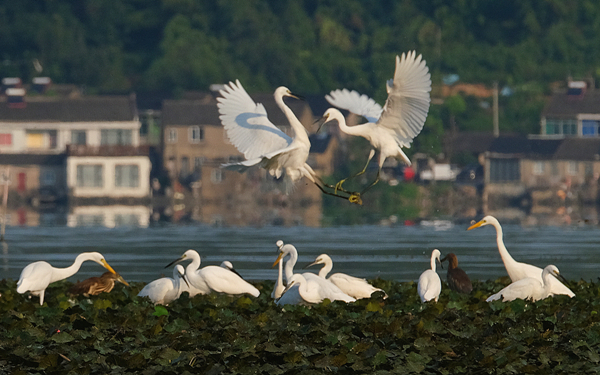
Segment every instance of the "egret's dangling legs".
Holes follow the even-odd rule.
[[[362,171],[359,172],[346,178],[339,181],[335,186],[335,190],[336,194],[338,190],[354,194],[356,193],[349,192],[343,189],[342,185],[346,180],[354,178],[361,175],[365,173],[369,164],[375,153],[375,150],[371,150],[367,161]]]

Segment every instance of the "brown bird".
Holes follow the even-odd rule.
[[[76,295],[81,294],[87,297],[91,295],[97,295],[103,292],[110,292],[113,288],[116,281],[123,283],[125,285],[129,286],[129,284],[117,273],[106,272],[99,277],[92,277],[77,283],[69,289],[69,293]]]
[[[450,289],[455,291],[461,293],[469,294],[472,290],[472,285],[470,279],[464,270],[458,267],[458,261],[456,255],[453,253],[448,253],[440,262],[447,260],[449,264],[447,274],[447,281]]]

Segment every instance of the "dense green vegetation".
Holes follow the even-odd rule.
[[[14,280],[0,280],[0,373],[21,374],[117,374],[127,373],[159,374],[247,374],[301,374],[335,373],[354,374],[422,373],[431,374],[485,373],[503,374],[508,373],[597,373],[600,369],[600,284],[581,281],[571,285],[577,297],[558,296],[534,303],[522,301],[485,303],[485,298],[502,287],[504,279],[491,282],[475,282],[472,296],[458,295],[444,287],[438,303],[420,304],[414,282],[401,283],[377,279],[373,283],[390,294],[387,300],[382,299],[382,294],[352,304],[326,303],[313,307],[287,306],[284,311],[270,300],[269,296],[273,283],[269,281],[256,283],[262,294],[258,299],[212,295],[188,298],[186,293],[168,307],[156,306],[135,296],[144,284],[135,283],[128,289],[119,284],[113,292],[90,298],[70,298],[65,294],[70,282],[55,283],[46,291],[47,303],[40,308],[35,297],[31,300],[16,293]]]

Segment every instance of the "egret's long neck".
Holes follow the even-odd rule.
[[[360,125],[358,125],[350,127],[348,126],[345,119],[343,115],[338,111],[333,114],[333,119],[337,120],[339,127],[341,131],[347,134],[352,135],[365,136],[359,133]]]
[[[278,264],[278,274],[277,285],[283,285],[283,263],[281,260]]]
[[[501,226],[497,223],[493,223],[497,233],[497,243],[498,249],[506,269],[508,271],[511,265],[517,263],[512,257],[505,246],[503,240],[503,231]]]
[[[197,256],[193,256],[192,262],[186,267],[186,274],[189,275],[193,275],[198,269],[201,263],[201,260],[199,255],[195,255]]]
[[[333,265],[331,260],[329,259],[328,261],[326,258],[325,262],[318,275],[323,278],[327,278],[326,277],[332,269]]]
[[[435,263],[436,257],[432,255],[430,262],[431,268],[435,273],[436,270],[436,261]]]
[[[552,282],[551,280],[554,276],[545,270],[544,269],[543,275],[542,273],[544,297],[550,294],[552,286]]]
[[[295,248],[290,248],[292,249],[288,250],[288,254],[290,255],[290,259],[287,260],[285,266],[285,272],[286,280],[289,284],[290,280],[294,274],[293,269],[297,261],[298,257],[298,256],[297,252]]]
[[[304,126],[299,121],[296,116],[290,108],[284,103],[283,98],[276,95],[275,98],[277,104],[287,118],[290,124],[293,129],[295,134],[294,139],[302,140],[306,142],[309,142],[308,134]]]
[[[57,281],[65,279],[75,274],[79,270],[81,266],[84,261],[89,260],[86,256],[86,254],[81,254],[76,257],[74,262],[71,266],[64,268],[54,268],[52,274],[52,278],[51,283]]]

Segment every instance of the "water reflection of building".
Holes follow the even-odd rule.
[[[135,206],[129,205],[119,205],[99,206],[72,206],[67,216],[67,226],[71,227],[92,226],[103,226],[109,228],[124,226],[144,227],[148,226],[151,213],[151,208],[140,205]]]

